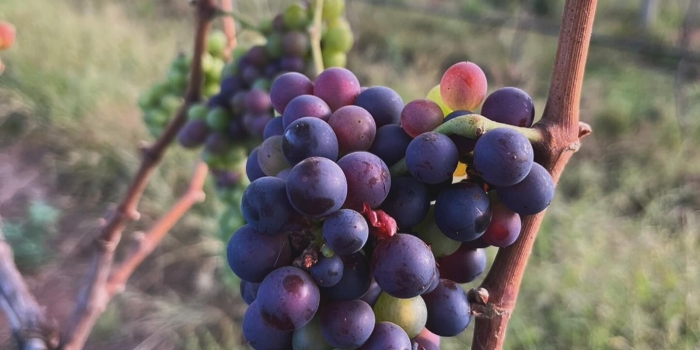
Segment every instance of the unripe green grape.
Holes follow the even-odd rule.
[[[227,42],[227,38],[225,34],[221,31],[216,30],[212,32],[207,39],[207,52],[211,54],[212,56],[217,57],[223,57],[224,52],[226,48]]]
[[[184,90],[187,84],[188,79],[187,72],[183,72],[175,69],[170,69],[166,76],[166,81],[168,85],[179,90]]]
[[[216,81],[218,82],[221,76],[225,63],[222,59],[217,58],[213,58],[212,62],[206,70],[204,70],[205,78],[209,80]]]
[[[237,61],[239,59],[247,53],[248,49],[242,45],[237,45],[231,52],[231,58],[233,62]]]
[[[226,64],[223,68],[221,72],[221,79],[224,79],[230,77],[235,76],[237,72],[237,67],[238,65],[236,60],[235,60]]]
[[[206,84],[203,89],[203,94],[205,97],[209,97],[218,94],[220,90],[220,86],[218,82],[214,82],[210,83],[211,82],[206,82]]]
[[[158,105],[160,101],[160,96],[156,96],[153,88],[152,88],[140,94],[138,101],[138,106],[143,110],[154,107]]]
[[[231,117],[226,110],[220,107],[216,107],[211,109],[207,115],[206,118],[207,125],[214,131],[225,131],[231,119]]]
[[[263,35],[267,36],[271,34],[273,32],[272,21],[270,18],[265,18],[259,22],[258,29]]]
[[[215,58],[210,54],[208,53],[204,53],[201,58],[202,70],[203,72],[207,72],[213,68]]]
[[[443,115],[446,116],[452,112],[453,110],[448,107],[444,102],[440,94],[440,86],[439,84],[430,89],[426,96],[426,99],[430,100],[436,103],[440,107],[443,112]]]
[[[172,95],[165,95],[161,100],[161,110],[169,116],[174,114],[178,110],[182,104],[182,98],[178,96]]]
[[[426,324],[427,318],[427,311],[425,303],[421,296],[405,299],[396,298],[391,296],[382,291],[373,308],[375,315],[375,319],[377,323],[385,321],[394,323],[403,329],[411,339],[419,334]]]
[[[352,46],[354,42],[354,37],[352,32],[350,28],[342,25],[340,25],[332,28],[328,28],[323,34],[322,39],[322,43],[323,47],[329,50],[345,52],[349,51]]]
[[[327,21],[335,19],[339,17],[344,13],[345,9],[345,0],[325,0],[323,5],[322,18]]]
[[[300,4],[295,3],[288,6],[285,10],[283,14],[283,22],[285,27],[289,29],[303,29],[308,25],[309,21],[309,16],[306,8]]]
[[[153,109],[147,112],[146,112],[144,116],[144,120],[149,127],[156,127],[160,128],[166,124],[169,119],[169,115],[164,111],[160,109]]]
[[[440,230],[435,223],[433,208],[432,206],[425,219],[414,228],[414,230],[417,234],[417,236],[430,246],[432,252],[435,257],[440,257],[450,255],[458,250],[461,244],[462,243],[449,238],[444,234]]]
[[[206,151],[203,151],[201,155],[202,160],[211,168],[214,169],[220,169],[225,165],[225,161],[222,156],[212,154]]]
[[[164,82],[159,82],[154,84],[151,88],[151,92],[153,100],[154,101],[156,101],[156,105],[169,91],[169,85]]]
[[[268,54],[271,58],[279,58],[282,56],[283,52],[282,39],[282,35],[278,33],[274,33],[268,37],[268,40],[265,46]]]
[[[187,113],[188,120],[205,120],[207,116],[208,112],[208,108],[204,104],[200,103],[196,103],[196,104],[191,105]]]
[[[328,29],[337,28],[341,27],[350,29],[351,27],[349,23],[346,18],[342,17],[338,17],[336,18],[331,20],[327,20],[325,28]]]
[[[325,68],[336,67],[345,67],[347,63],[347,56],[345,52],[334,51],[326,50],[324,49],[322,53],[323,61]]]
[[[186,55],[182,54],[178,54],[178,56],[172,61],[171,65],[171,69],[186,73],[189,71],[190,61],[190,60]]]

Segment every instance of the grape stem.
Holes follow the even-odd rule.
[[[532,127],[541,133],[542,141],[534,143],[535,160],[549,171],[556,184],[565,166],[580,144],[580,140],[591,132],[590,126],[579,122],[580,99],[585,66],[592,30],[597,0],[567,0],[564,7],[558,44],[547,101],[541,120]],[[514,309],[528,259],[531,254],[535,239],[545,212],[534,215],[524,216],[521,233],[515,243],[508,247],[499,249],[493,264],[478,290],[481,298],[471,298],[473,307],[481,312],[476,315],[472,350],[497,350],[503,347],[509,319]]]
[[[321,73],[324,69],[323,59],[321,49],[322,20],[322,13],[324,4],[324,0],[316,0],[315,5],[313,21],[312,25],[309,29],[309,33],[311,41],[311,47],[314,64],[316,71],[317,75]]]
[[[541,130],[534,128],[519,127],[493,121],[483,116],[476,114],[463,114],[442,124],[432,131],[448,135],[457,135],[469,138],[475,139],[492,130],[500,128],[506,128],[514,130],[525,136],[534,146],[545,141]],[[397,162],[390,169],[391,176],[399,176],[407,174],[408,170],[406,166],[405,158]]]

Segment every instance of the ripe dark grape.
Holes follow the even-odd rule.
[[[283,113],[288,103],[297,96],[313,94],[313,84],[309,78],[302,74],[294,72],[291,72],[280,75],[277,79],[274,80],[270,89],[270,97],[272,105],[277,112],[281,114]]]
[[[364,151],[368,150],[374,141],[376,134],[376,127],[375,122],[370,113],[361,107],[351,105],[342,107],[335,111],[328,120],[328,124],[333,128],[338,140],[339,152],[341,156],[356,151]]]
[[[508,209],[505,205],[500,202],[492,202],[491,205],[492,219],[485,233],[480,237],[482,240],[490,245],[498,247],[505,247],[514,243],[519,236],[521,228],[521,222],[520,215]]]
[[[382,291],[381,289],[374,278],[372,278],[369,288],[367,291],[360,299],[364,301],[370,305],[370,306],[374,306],[374,305]]]
[[[323,222],[322,234],[324,241],[335,253],[343,255],[351,254],[360,250],[365,244],[368,238],[369,232],[369,228],[365,219],[361,214],[356,211],[349,209],[342,209],[330,215]]]
[[[511,210],[521,215],[532,215],[543,211],[550,203],[554,196],[555,188],[551,175],[539,164],[533,163],[530,173],[520,182],[512,186],[502,187],[497,188],[499,199]]]
[[[350,71],[344,68],[338,67],[332,67],[321,72],[316,78],[314,82],[314,95],[319,97],[324,100],[333,112],[341,107],[353,104],[360,93],[360,84],[356,76]]]
[[[349,255],[342,255],[341,258],[343,262],[343,275],[340,281],[332,287],[325,288],[321,288],[322,294],[330,300],[351,300],[360,298],[368,291],[371,283],[371,279],[370,268],[366,257],[360,252]]]
[[[227,258],[229,266],[234,273],[243,280],[256,283],[262,282],[266,275],[275,269],[282,266],[288,265],[291,261],[291,251],[288,239],[285,235],[267,236],[256,230],[251,225],[245,225],[236,231],[230,239],[227,248]]]
[[[400,160],[405,156],[406,150],[412,139],[399,125],[393,124],[378,127],[376,134],[375,139],[369,150],[369,152],[374,154],[384,161],[386,165],[390,167]]]
[[[390,124],[399,124],[401,113],[404,107],[403,99],[393,90],[387,87],[380,86],[371,87],[361,92],[356,99],[354,104],[363,108],[371,114],[375,120],[377,128]]]
[[[406,332],[397,325],[390,322],[377,322],[369,338],[358,350],[412,350],[411,342]]]
[[[486,263],[486,256],[483,249],[470,249],[467,245],[463,244],[456,252],[448,256],[437,259],[441,277],[459,283],[468,283],[472,281],[482,274],[485,269]]]
[[[308,51],[310,47],[309,42],[307,35],[301,32],[297,31],[291,31],[283,35],[282,41],[282,47],[284,54],[288,56],[301,57],[305,56]]]
[[[410,102],[402,109],[400,120],[400,125],[408,135],[414,138],[423,133],[431,131],[440,125],[443,121],[444,116],[439,106],[435,102],[425,99],[419,99]]]
[[[435,257],[440,257],[452,254],[460,247],[460,242],[451,239],[444,234],[441,231],[435,222],[434,211],[432,207],[431,207],[424,220],[414,227],[417,236],[430,246]]]
[[[335,253],[332,257],[325,257],[321,256],[318,262],[309,269],[310,274],[319,287],[330,287],[338,283],[342,277],[343,271],[343,263],[341,258]]]
[[[254,114],[261,114],[267,112],[271,106],[269,93],[260,89],[253,89],[247,93],[245,99],[245,106],[248,112]]]
[[[456,241],[465,242],[473,240],[482,235],[487,228],[491,219],[490,205],[489,198],[479,185],[469,182],[461,182],[453,185],[442,191],[436,200],[434,213],[436,224],[446,236]]]
[[[430,293],[438,286],[440,279],[440,275],[438,267],[436,265],[435,270],[435,271],[431,279],[431,283],[430,286],[421,294],[424,295]]]
[[[333,301],[323,307],[320,311],[321,332],[327,343],[335,347],[345,349],[359,347],[367,341],[372,333],[375,323],[375,316],[370,306],[362,300],[349,300],[347,301]]]
[[[322,119],[326,121],[329,119],[332,113],[330,108],[325,101],[318,97],[313,95],[301,95],[292,99],[287,105],[282,116],[285,129],[295,120],[305,117],[314,117]]]
[[[432,277],[435,272],[435,259],[429,247],[420,239],[412,235],[399,233],[389,238],[380,241],[374,251],[372,258],[372,265],[373,275],[381,289],[392,296],[399,298],[409,298],[420,295],[430,286]]]
[[[258,115],[249,113],[244,115],[242,120],[245,131],[250,135],[260,140],[264,140],[264,131],[266,126],[269,121],[273,119],[272,115],[266,113]]]
[[[282,151],[282,136],[274,136],[265,140],[259,148],[258,153],[258,163],[261,170],[268,176],[274,176],[286,168],[290,167],[290,165],[285,158]]]
[[[294,212],[294,209],[288,201],[285,181],[276,177],[267,176],[258,179],[254,181],[248,186],[243,194],[241,206],[241,212],[247,223],[260,232],[267,235],[275,235],[280,233],[280,230]]]
[[[246,280],[241,280],[239,286],[241,296],[245,303],[249,305],[253,303],[256,299],[259,286],[259,283],[255,283],[244,281]]]
[[[311,157],[300,162],[293,167],[288,177],[287,184],[287,194],[292,205],[299,213],[316,218],[323,217],[338,210],[346,200],[348,189],[346,179],[342,169],[335,163],[327,158],[317,157]]]
[[[456,147],[452,141],[447,136],[433,132],[426,132],[413,139],[407,147],[405,156],[407,169],[412,176],[421,181],[430,184],[437,184],[452,178],[453,173],[458,163],[458,155]]]
[[[210,153],[219,155],[224,154],[229,151],[232,145],[227,136],[224,132],[214,132],[209,134],[205,142],[205,149]]]
[[[505,87],[496,90],[487,97],[484,102],[481,110],[481,114],[491,120],[502,123],[512,125],[523,127],[531,127],[534,121],[535,111],[533,100],[525,91],[514,87]]]
[[[305,67],[305,63],[303,59],[299,57],[285,57],[280,60],[279,67],[282,71],[299,72],[303,71]]]
[[[289,163],[293,165],[309,157],[323,157],[335,161],[338,156],[338,141],[334,132],[330,125],[324,121],[320,119],[312,117],[303,117],[292,122],[285,130],[282,141],[282,151],[285,158]]]
[[[210,131],[205,120],[198,119],[194,120],[189,120],[179,132],[178,135],[178,140],[181,145],[186,148],[193,148],[202,145],[205,141]]]
[[[469,324],[471,320],[470,309],[470,305],[466,294],[462,288],[454,282],[448,279],[440,279],[439,283],[433,291],[422,296],[425,302],[428,313],[426,328],[433,333],[440,336],[455,336],[462,332]]]
[[[338,160],[338,164],[345,174],[347,181],[348,191],[347,198],[342,207],[358,211],[362,211],[364,203],[368,204],[372,208],[377,208],[384,200],[388,194],[391,184],[391,179],[388,168],[384,162],[377,156],[368,152],[364,152],[360,151],[351,153]]]
[[[400,177],[391,179],[391,188],[388,195],[382,204],[380,208],[395,219],[399,228],[409,228],[414,226],[421,222],[427,215],[430,205],[430,200],[427,188],[423,183],[411,177]]]
[[[279,330],[290,331],[301,328],[311,320],[318,309],[320,301],[320,292],[313,280],[306,272],[296,267],[286,266],[273,271],[265,277],[259,288],[256,301],[263,320],[272,327]]]
[[[274,328],[269,325],[263,320],[257,304],[257,302],[253,302],[246,311],[243,318],[242,325],[243,336],[251,347],[256,350],[283,349],[288,349],[291,347],[293,331],[281,331]]]
[[[263,140],[273,136],[281,136],[284,132],[284,128],[282,122],[282,117],[276,117],[268,121],[263,132]]]
[[[257,179],[266,175],[261,169],[258,162],[258,155],[259,147],[253,150],[248,157],[246,163],[246,175],[251,182]]]
[[[476,143],[476,139],[468,138],[463,136],[455,135],[449,135],[450,139],[454,142],[460,156],[467,154],[473,151]],[[444,123],[457,117],[472,113],[470,111],[462,110],[458,110],[450,113],[446,116],[443,122]]]
[[[514,130],[504,128],[500,128],[491,131],[481,136],[477,141],[474,150],[474,168],[482,177],[485,181],[496,186],[510,186],[516,184],[524,179],[529,173],[534,161],[534,152],[532,146],[526,137]]]

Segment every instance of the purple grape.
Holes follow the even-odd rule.
[[[280,136],[284,134],[284,128],[282,124],[282,117],[275,117],[268,121],[265,127],[263,134],[263,140],[264,140],[272,136]]]
[[[282,136],[273,136],[263,141],[263,142],[259,148],[258,155],[258,164],[261,170],[267,175],[274,176],[290,166],[282,154]]]
[[[282,152],[289,163],[293,165],[309,157],[323,157],[335,161],[338,156],[338,141],[334,132],[330,125],[324,121],[320,119],[312,117],[303,117],[292,122],[284,131],[282,145]]]
[[[377,128],[390,124],[399,124],[401,113],[404,107],[403,101],[399,94],[387,87],[381,86],[377,86],[363,90],[356,99],[354,104],[367,110],[373,117],[376,123]]]
[[[360,251],[350,255],[340,255],[343,262],[343,275],[340,281],[332,287],[322,288],[322,294],[330,300],[351,300],[360,298],[368,292],[371,281],[371,277],[369,265],[366,258]]]
[[[247,94],[245,98],[245,106],[248,112],[254,114],[260,114],[268,112],[271,106],[270,97],[266,91],[259,89],[251,89]]]
[[[252,136],[262,140],[264,135],[264,131],[266,126],[269,121],[273,119],[273,116],[269,114],[258,114],[260,115],[252,114],[245,114],[242,119],[244,128],[246,132]]]
[[[289,331],[282,331],[275,329],[267,324],[263,319],[258,307],[257,302],[254,301],[245,312],[242,323],[242,328],[243,336],[251,347],[256,350],[283,349],[290,349],[291,347],[293,332]]]
[[[276,177],[281,179],[285,181],[286,181],[288,177],[290,172],[291,172],[291,168],[287,168],[279,172],[276,176]]]
[[[246,174],[250,182],[267,175],[260,169],[258,162],[258,156],[259,146],[250,153],[247,159],[246,164]]]
[[[412,350],[411,341],[406,333],[402,328],[395,324],[390,322],[378,322],[374,327],[374,329],[368,340],[364,344],[357,349],[359,350]]]
[[[343,271],[343,263],[341,258],[336,253],[335,255],[328,257],[321,256],[318,262],[309,269],[310,274],[319,287],[330,287],[338,283],[342,277]]]
[[[529,141],[526,137],[514,130],[504,128],[500,128],[491,131],[481,136],[477,141],[474,150],[474,169],[478,172],[485,181],[495,186],[509,186],[517,184],[525,178],[529,173],[534,161],[534,151]]]
[[[462,288],[454,282],[448,279],[440,279],[436,288],[431,292],[423,295],[422,297],[425,302],[428,313],[426,328],[436,335],[449,337],[458,335],[467,328],[471,320],[469,301],[466,294]]]
[[[305,68],[305,63],[303,59],[299,57],[285,57],[280,60],[280,70],[288,72],[302,72]]]
[[[334,161],[320,157],[312,157],[304,160],[294,166],[289,174],[287,182],[287,193],[292,206],[300,213],[315,218],[323,217],[338,210],[346,200],[348,186],[342,169]]]
[[[298,31],[291,31],[286,33],[285,33],[282,39],[282,47],[284,55],[288,56],[299,57],[304,57],[309,50],[310,46],[309,40],[306,34]]]
[[[241,79],[243,83],[250,85],[256,80],[262,76],[262,75],[259,69],[254,66],[250,65],[244,67],[241,71]]]
[[[366,221],[362,215],[354,210],[346,209],[342,209],[330,215],[323,222],[322,234],[324,241],[335,253],[343,255],[351,254],[359,251],[365,244],[369,236],[369,228]]]
[[[331,302],[323,307],[320,311],[320,318],[321,330],[323,337],[329,345],[339,348],[346,349],[359,347],[367,341],[372,333],[375,323],[375,317],[372,309],[366,302],[359,300],[350,300],[348,301],[337,301]]]
[[[228,99],[230,98],[230,95],[225,94],[219,93],[210,97],[205,105],[209,108],[222,107],[227,107],[228,103]]]
[[[520,182],[512,186],[502,187],[497,187],[499,199],[511,210],[521,215],[532,215],[540,212],[547,208],[554,197],[555,189],[551,175],[539,164],[533,163],[530,173]]]
[[[276,177],[266,176],[253,181],[246,189],[243,194],[241,204],[241,213],[248,224],[261,233],[268,235],[275,235],[279,234],[281,229],[293,213],[295,212],[288,200],[286,192],[286,182]]]
[[[454,142],[460,156],[472,152],[476,143],[475,139],[457,135],[449,135],[450,139]],[[449,113],[444,119],[443,123],[463,115],[471,114],[472,112],[464,110],[459,110]]]
[[[271,104],[278,113],[283,114],[286,107],[289,102],[296,97],[303,95],[313,95],[313,84],[308,77],[302,74],[294,72],[290,72],[281,75],[273,81],[270,91]]]
[[[306,272],[296,267],[290,266],[285,266],[271,272],[262,282],[259,288],[256,301],[263,320],[273,328],[284,331],[290,331],[301,328],[311,320],[318,309],[320,301],[320,293],[318,287]]]
[[[287,105],[282,116],[285,129],[293,122],[298,119],[305,117],[314,117],[322,119],[326,122],[330,117],[332,112],[327,104],[321,98],[311,95],[301,95],[292,99]]]
[[[423,99],[418,99],[412,101],[405,105],[401,113],[400,122],[402,129],[410,136],[415,138],[422,133],[432,131],[443,122],[443,114],[440,106],[431,100]]]
[[[231,96],[229,100],[228,105],[231,111],[235,115],[239,115],[245,112],[246,106],[245,108],[245,103],[247,92],[243,91],[240,91]]]
[[[211,132],[208,136],[205,142],[205,147],[206,151],[212,154],[220,155],[224,154],[229,151],[232,145],[226,133],[222,132]]]
[[[513,87],[505,87],[492,92],[485,100],[481,110],[481,114],[491,120],[506,124],[523,127],[531,127],[534,120],[535,111],[532,98],[523,90]]]
[[[194,148],[199,146],[203,144],[206,140],[209,134],[210,130],[205,120],[199,119],[189,120],[179,132],[178,135],[178,140],[181,145],[186,148]]]
[[[491,219],[491,215],[489,198],[480,186],[474,183],[468,182],[461,182],[453,185],[442,191],[436,200],[434,214],[436,223],[440,230],[448,237],[454,240],[462,242],[472,241],[482,235],[487,228]]]
[[[372,278],[369,288],[365,294],[360,297],[360,299],[366,302],[371,306],[374,306],[382,291],[381,289],[374,278]]]
[[[264,68],[269,62],[269,58],[266,51],[265,46],[261,45],[257,45],[250,48],[245,55],[247,62],[252,65],[259,69]]]
[[[291,252],[288,238],[284,235],[268,236],[259,232],[249,225],[245,225],[237,230],[229,240],[227,248],[227,258],[229,266],[236,275],[243,280],[256,283],[262,282],[267,274],[279,267],[287,265],[291,262]]]
[[[427,216],[431,200],[426,186],[419,181],[411,177],[399,177],[397,178],[392,178],[391,184],[391,188],[387,197],[381,205],[381,209],[396,220],[398,228],[409,228],[418,224]]]
[[[452,178],[453,174],[458,162],[458,155],[456,147],[452,141],[447,136],[433,132],[426,132],[413,139],[406,149],[405,159],[407,169],[412,176],[420,181],[430,184],[437,184]]]
[[[241,296],[245,303],[249,305],[253,303],[256,299],[259,286],[259,283],[255,283],[244,281],[246,280],[241,280],[239,286]]]
[[[245,127],[243,124],[243,118],[237,117],[230,121],[226,131],[229,139],[236,141],[236,140],[240,140],[247,137],[247,132]]]
[[[386,165],[390,167],[400,160],[405,156],[406,150],[412,139],[399,125],[393,124],[378,127],[376,134],[375,139],[368,152],[375,154],[384,161]]]
[[[424,295],[433,291],[438,285],[440,281],[440,273],[438,268],[436,265],[435,270],[435,271],[431,279],[431,283],[430,286],[420,295]]]
[[[472,281],[482,274],[485,269],[486,263],[486,256],[483,249],[470,249],[467,245],[463,244],[456,252],[448,256],[443,257],[438,260],[438,264],[441,277],[459,283],[468,283]]]
[[[500,247],[505,247],[514,243],[519,236],[521,228],[521,222],[520,215],[508,209],[505,205],[500,202],[491,202],[492,219],[486,231],[480,238],[485,242],[493,246]]]
[[[435,259],[429,247],[420,239],[412,235],[399,233],[389,238],[381,240],[375,249],[372,258],[372,265],[373,275],[378,284],[384,292],[397,298],[411,298],[419,295],[429,288],[435,273]]]
[[[378,157],[372,153],[359,151],[351,153],[338,160],[338,164],[345,174],[347,180],[348,192],[347,198],[342,207],[359,211],[363,211],[364,204],[368,204],[371,208],[377,208],[386,198],[391,187],[391,179],[388,168],[384,162]]]
[[[220,91],[218,95],[225,99],[225,101],[232,97],[235,93],[242,89],[242,82],[239,77],[228,77],[223,79],[220,84]],[[223,106],[227,105],[227,101],[220,105]]]
[[[344,106],[353,104],[360,93],[360,85],[358,79],[352,72],[347,69],[339,67],[333,67],[325,70],[318,75],[314,82],[314,95],[319,97],[324,100],[333,112]]]
[[[333,113],[327,122],[333,129],[338,139],[339,149],[340,154],[343,155],[356,151],[365,151],[369,149],[374,141],[376,133],[376,127],[375,122],[370,113],[361,107],[351,105],[342,107]]]

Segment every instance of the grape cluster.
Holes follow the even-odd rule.
[[[270,103],[280,115],[268,122],[262,145],[250,154],[245,169],[251,183],[241,197],[241,210],[246,224],[231,236],[227,249],[228,265],[241,280],[241,295],[249,306],[243,321],[243,335],[255,349],[357,348],[362,349],[412,349],[413,343],[427,349],[439,348],[439,336],[456,336],[470,324],[470,307],[466,294],[458,284],[471,282],[486,269],[485,246],[507,247],[518,238],[521,217],[545,210],[554,195],[553,179],[543,167],[533,161],[533,147],[518,128],[499,127],[485,133],[475,141],[457,134],[448,136],[432,131],[443,123],[468,114],[483,103],[482,114],[495,122],[528,128],[533,124],[534,110],[531,98],[519,88],[502,88],[486,97],[487,82],[483,71],[474,63],[460,62],[445,71],[436,95],[404,104],[398,93],[384,86],[362,88],[356,76],[345,68],[329,68],[312,81],[300,73],[285,73],[271,84]],[[459,162],[467,169],[467,176],[455,177]],[[400,168],[403,158],[405,171],[389,172]]]
[[[184,54],[179,54],[172,61],[163,81],[154,84],[140,96],[138,103],[142,111],[142,118],[153,138],[159,136],[183,103],[182,97],[185,91],[189,79],[188,75],[191,63],[191,58]],[[202,65],[204,76],[203,96],[208,97],[218,93],[221,72],[224,66],[224,55],[227,39],[224,33],[220,31],[212,31],[207,40],[207,50],[202,57]]]

